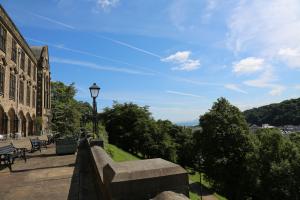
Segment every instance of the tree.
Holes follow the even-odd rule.
[[[137,139],[134,131],[136,126],[139,124],[140,128],[144,127],[146,130],[147,126],[141,126],[142,122],[146,123],[154,119],[151,118],[151,114],[148,110],[148,107],[140,107],[137,105],[132,103],[128,103],[120,104],[115,101],[112,108],[105,108],[102,117],[103,122],[109,135],[109,142],[114,144],[122,148],[131,152],[137,151],[140,142],[132,142]],[[143,132],[143,129],[138,131]],[[145,129],[145,135],[147,132]]]
[[[285,199],[295,199],[299,192],[299,153],[297,147],[289,138],[282,135],[278,129],[261,129],[255,132],[260,144],[259,146],[258,157],[257,163],[260,163],[256,169],[259,173],[257,179],[258,184],[259,182],[258,188],[256,199],[276,200]]]
[[[76,99],[75,101],[74,97],[76,93],[76,90],[73,83],[67,87],[64,83],[60,82],[52,82],[51,84],[52,100],[51,98],[52,104],[52,130],[60,133],[64,135],[73,134],[74,134],[79,131],[81,113],[78,109],[78,105]]]
[[[181,163],[184,159],[184,155],[182,153],[187,151],[188,148],[184,149],[182,144],[187,145],[189,144],[181,139],[190,138],[191,135],[187,136],[184,136],[186,130],[184,130],[167,120],[161,120],[155,121],[149,111],[147,106],[141,107],[132,103],[128,103],[120,104],[115,102],[112,108],[106,108],[101,115],[104,124],[109,135],[109,142],[115,144],[120,147],[135,154],[139,154],[146,158],[151,158],[160,157],[173,162],[177,161],[179,154]],[[178,137],[178,139],[174,139]]]
[[[198,135],[197,142],[198,151],[201,153],[204,160],[203,165],[203,169],[207,177],[216,189],[220,190],[227,197],[231,200],[238,200],[245,199],[250,189],[251,182],[253,179],[248,167],[248,154],[254,150],[250,139],[248,126],[243,115],[238,108],[232,105],[224,98],[220,98],[214,104],[210,111],[201,116],[200,119],[202,128],[202,132]]]

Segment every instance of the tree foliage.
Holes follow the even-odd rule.
[[[203,131],[197,134],[195,138],[197,138],[196,147],[199,153],[203,158],[203,169],[206,175],[216,189],[222,193],[229,199],[251,199],[260,200],[299,199],[300,189],[300,133],[293,133],[287,136],[282,134],[278,129],[260,129],[253,134],[249,134],[248,127],[243,115],[237,108],[233,106],[225,99],[221,97],[213,106],[210,111],[200,118]]]
[[[52,130],[61,134],[66,135],[78,133],[80,126],[80,122],[81,116],[86,112],[91,112],[91,107],[88,103],[75,100],[76,89],[75,88],[74,83],[67,85],[61,82],[52,82],[51,84],[52,118]]]
[[[146,158],[151,158],[160,157],[175,162],[179,162],[187,165],[192,162],[185,162],[188,155],[194,152],[187,152],[192,139],[191,140],[192,135],[189,131],[173,124],[167,120],[154,120],[147,107],[141,107],[132,103],[126,103],[122,104],[115,102],[112,108],[106,108],[102,114],[101,117],[109,135],[109,142],[137,155],[140,155]]]
[[[247,168],[247,155],[253,148],[250,141],[248,126],[243,115],[238,108],[232,105],[224,98],[219,98],[211,109],[200,118],[201,124],[203,130],[199,136],[198,146],[204,161],[203,165],[203,169],[208,178],[216,188],[226,195],[230,199],[237,200],[244,196],[248,189],[249,185],[249,177],[250,175]]]
[[[299,153],[296,145],[287,137],[283,136],[279,130],[275,129],[261,129],[256,132],[256,135],[259,141],[258,152],[258,156],[257,163],[259,163],[256,169],[259,172],[257,178],[257,198],[262,199],[261,197],[264,197],[264,199],[276,200],[283,199],[296,199],[299,192],[299,183],[296,177],[299,175]]]

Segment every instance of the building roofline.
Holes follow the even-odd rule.
[[[22,46],[22,42],[24,43],[26,47],[25,50],[23,47],[22,49],[26,51],[29,56],[30,54],[31,59],[36,62],[34,63],[37,64],[37,61],[29,45],[17,27],[8,14],[1,4],[0,5],[0,9],[4,14],[7,18],[13,27],[16,31],[17,33],[23,41],[19,41],[19,42]],[[8,26],[5,26],[10,29],[10,27],[6,24],[4,19],[3,19],[1,15],[0,16],[0,21]],[[11,34],[15,35],[13,31],[14,30],[10,30],[10,32]],[[13,38],[18,40],[18,38],[17,37]],[[28,53],[29,52],[31,53]]]

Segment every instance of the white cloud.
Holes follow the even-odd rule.
[[[244,84],[252,87],[263,88],[268,88],[270,89],[269,94],[273,96],[277,96],[282,94],[282,93],[285,89],[285,87],[279,84],[274,83],[275,80],[276,82],[276,78],[273,73],[271,69],[269,68],[256,79],[244,81]]]
[[[166,62],[168,62],[179,65],[179,66],[171,68],[174,70],[190,71],[198,69],[200,66],[200,60],[196,59],[192,59],[190,58],[191,52],[189,51],[179,51],[165,58],[161,59],[161,61]]]
[[[202,22],[204,23],[208,23],[214,12],[217,9],[218,5],[219,4],[220,4],[219,0],[206,0],[206,5],[204,13],[202,16]]]
[[[282,60],[286,62],[291,68],[300,68],[300,51],[299,49],[291,48],[283,48],[278,51],[278,54]]]
[[[276,80],[276,78],[270,69],[268,70],[267,70],[259,76],[259,78],[251,80],[244,81],[244,85],[245,84],[249,86],[255,87],[259,87],[262,88],[267,86],[272,82]]]
[[[291,56],[295,57],[296,56],[300,56],[300,52],[296,49],[288,48],[282,48],[284,49],[280,49],[278,53],[279,55],[284,56]]]
[[[233,10],[228,23],[229,30],[228,34],[227,43],[230,49],[232,49],[236,54],[246,52],[253,52],[265,58],[278,59],[284,57],[283,61],[285,61],[287,65],[296,66],[300,65],[300,59],[295,54],[299,54],[293,49],[300,49],[300,0],[274,0],[270,1],[256,0],[240,0]],[[278,54],[280,51],[281,55]]]
[[[172,24],[180,31],[184,31],[186,28],[185,23],[187,19],[188,8],[186,3],[185,0],[177,0],[172,2],[168,10],[169,14],[169,17]]]
[[[285,89],[285,87],[280,85],[271,85],[271,89],[272,88],[270,92],[268,93],[273,96],[278,96],[282,94],[282,93]]]
[[[295,85],[294,87],[296,90],[300,90],[300,83],[299,85]]]
[[[247,92],[243,90],[238,86],[234,84],[226,84],[223,86],[227,89],[242,93],[247,94]]]
[[[176,52],[176,53],[169,56],[161,60],[168,62],[184,62],[188,60],[190,56],[191,52],[189,51],[181,51]]]
[[[233,68],[233,72],[240,74],[248,74],[263,70],[264,64],[264,59],[253,57],[250,57],[243,59],[238,62],[234,63]]]
[[[203,98],[203,96],[198,95],[189,93],[185,93],[176,91],[169,90],[167,91],[166,92],[166,93],[178,95],[183,96],[187,96],[199,98]]]
[[[119,2],[119,0],[97,0],[97,2],[98,8],[99,6],[102,10],[107,11],[108,11],[112,8],[117,6]]]
[[[200,61],[198,60],[189,60],[183,63],[178,67],[173,67],[172,70],[190,71],[192,71],[198,69],[200,66]]]

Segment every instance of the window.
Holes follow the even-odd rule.
[[[26,105],[29,106],[30,106],[30,100],[31,92],[30,87],[27,83],[27,90],[26,101]]]
[[[47,84],[46,86],[47,81],[47,77],[44,76],[44,108],[46,108],[47,102],[47,92],[48,94],[47,89]]]
[[[32,107],[35,107],[36,102],[36,98],[35,91],[33,88],[32,93]]]
[[[20,103],[22,103],[23,105],[24,101],[24,81],[20,81],[19,95],[19,99]]]
[[[12,38],[12,45],[11,60],[14,61],[16,64],[17,58],[17,45],[16,41]]]
[[[25,65],[25,53],[22,49],[21,55],[21,59],[20,66],[23,71],[24,71]]]
[[[15,100],[15,96],[16,82],[16,78],[14,74],[10,74],[10,81],[9,94],[9,98]]]
[[[28,59],[28,67],[27,72],[28,76],[31,76],[31,61],[32,60]]]
[[[0,95],[3,95],[4,94],[4,90],[5,76],[5,68],[2,66],[0,66]]]
[[[0,49],[5,52],[6,48],[6,31],[3,25],[0,24]]]
[[[48,79],[48,101],[47,108],[50,109],[51,105],[51,95],[50,97],[51,93],[50,90],[51,92],[51,87],[50,76]]]
[[[36,66],[34,64],[33,69],[33,80],[36,81]]]

